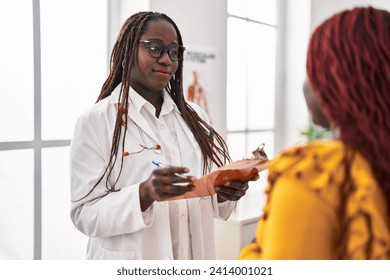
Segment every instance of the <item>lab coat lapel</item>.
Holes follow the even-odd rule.
[[[131,108],[129,108],[128,114],[130,119],[135,123],[150,137],[157,143],[159,142],[154,132],[148,123],[145,119],[140,113],[135,110]],[[129,104],[130,106],[132,105],[130,104]]]
[[[150,126],[143,116],[132,107],[132,103],[131,102],[129,103],[128,114],[129,118],[135,123],[150,137],[158,144],[158,140],[155,134]],[[114,106],[118,103],[118,99],[120,91],[121,85],[120,87],[120,83],[112,93],[110,99],[111,97],[110,103]]]

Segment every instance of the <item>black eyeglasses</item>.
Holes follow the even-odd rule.
[[[158,40],[140,40],[139,43],[144,43],[148,44],[147,49],[151,56],[155,58],[160,58],[167,52],[169,57],[172,61],[176,61],[180,60],[183,56],[184,51],[185,47],[182,46],[175,43],[172,44],[168,46],[165,45],[162,41]]]

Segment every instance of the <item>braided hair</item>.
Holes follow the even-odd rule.
[[[134,68],[138,45],[140,38],[147,30],[150,21],[164,20],[171,24],[176,31],[179,45],[183,45],[181,34],[177,26],[171,18],[164,14],[155,12],[139,12],[128,18],[122,26],[111,54],[110,63],[110,73],[103,85],[99,96],[97,102],[111,95],[115,88],[121,83],[120,93],[118,100],[119,104],[113,136],[109,161],[104,172],[96,184],[84,198],[90,194],[103,179],[106,175],[106,194],[117,191],[116,186],[122,171],[124,155],[120,153],[120,173],[111,186],[108,181],[118,157],[119,148],[122,139],[122,151],[124,150],[126,133],[122,133],[122,126],[127,127],[127,117],[124,125],[122,122],[122,115],[127,114],[129,104],[128,100],[130,83],[130,75],[133,68]],[[190,105],[185,101],[183,93],[183,60],[178,60],[178,69],[169,83],[166,89],[169,94],[177,106],[183,118],[186,122],[200,146],[203,158],[203,173],[210,171],[213,165],[221,166],[231,161],[226,144],[222,137],[194,111]]]
[[[378,181],[386,195],[389,206],[390,204],[390,16],[388,11],[380,10],[370,7],[359,7],[338,13],[321,24],[313,33],[309,45],[307,57],[307,72],[310,83],[315,93],[319,98],[322,108],[331,122],[339,131],[341,141],[358,150],[369,160]]]

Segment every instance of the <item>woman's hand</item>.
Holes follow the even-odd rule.
[[[243,182],[239,181],[229,181],[225,182],[223,186],[217,186],[215,190],[216,190],[217,195],[219,204],[220,203],[228,200],[231,201],[237,201],[246,194],[246,190],[247,191],[249,187],[248,185],[248,181],[255,181],[259,179],[260,177],[257,173],[256,175],[247,181]]]
[[[154,169],[148,179],[140,184],[140,197],[141,211],[145,211],[155,201],[162,201],[174,197],[182,195],[194,189],[194,185],[188,185],[196,179],[196,178],[192,176],[182,176],[181,174],[190,172],[188,168],[179,166],[167,166],[165,167],[161,167]]]

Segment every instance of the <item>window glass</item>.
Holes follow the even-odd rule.
[[[253,23],[248,23],[247,28],[250,34],[257,34],[248,38],[248,69],[247,73],[248,79],[248,129],[273,129],[274,125],[275,75],[275,34],[276,32],[274,27]]]
[[[274,129],[275,71],[275,50],[276,46],[275,39],[275,28],[234,18],[228,18],[228,47],[227,94],[227,130],[234,130],[257,129]],[[248,37],[247,34],[255,34]]]
[[[71,138],[74,126],[79,115],[95,102],[106,77],[107,37],[107,0],[59,0],[55,1],[49,0],[41,0],[41,21],[42,75],[42,136],[43,140],[67,139]]]
[[[246,137],[245,133],[229,133],[227,136],[227,145],[229,149],[229,153],[233,161],[234,160],[238,160],[242,159],[247,156],[245,155],[247,154],[246,147]]]
[[[261,143],[266,143],[266,150],[269,157],[273,156],[274,151],[275,109],[276,39],[276,1],[240,0],[228,0],[227,37],[227,111],[226,116],[227,140],[233,159],[239,159],[243,157],[252,157],[251,152]]]
[[[275,132],[272,131],[268,132],[249,132],[247,136],[248,136],[248,148],[249,146],[248,152],[251,156],[251,151],[252,151],[257,148],[257,147],[263,143],[265,144],[265,145],[264,149],[269,159],[272,159],[274,156],[274,133]]]
[[[272,24],[271,25],[276,23],[276,0],[247,0],[248,14],[248,18],[257,21],[268,24]]]
[[[241,17],[248,17],[248,6],[247,8],[248,1],[246,0],[228,0],[228,4],[227,9],[228,9],[228,13],[234,15]]]
[[[34,152],[30,150],[20,150],[0,151],[0,203],[1,207],[0,216],[0,223],[1,227],[0,234],[0,260],[33,260],[33,249],[34,243],[33,239],[34,213],[34,184],[33,186],[34,178],[33,174],[34,168],[34,164],[33,160]]]
[[[0,62],[0,127],[4,133],[0,133],[0,142],[17,141],[29,141],[33,139],[34,129],[33,125],[34,117],[34,99],[33,46],[32,6],[31,1],[0,1],[0,23],[1,29]]]
[[[276,20],[276,1],[268,0],[228,0],[228,13],[237,16],[268,24],[275,24]]]
[[[62,147],[60,148],[47,148],[42,150],[42,259],[85,259],[87,241],[87,237],[77,230],[74,226],[70,218],[70,193],[69,170],[68,166],[69,158],[69,147]]]
[[[228,64],[227,73],[227,107],[226,122],[228,130],[244,130],[246,127],[247,93],[247,46],[246,39],[247,41],[246,31],[247,25],[245,21],[234,18],[228,18],[228,34],[227,38],[228,42],[227,53],[227,66]]]

